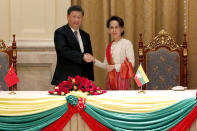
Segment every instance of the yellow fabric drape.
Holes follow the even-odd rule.
[[[134,68],[137,69],[138,65],[138,47],[139,33],[143,33],[143,38],[144,44],[148,44],[157,33],[162,29],[164,29],[172,36],[176,43],[182,44],[183,40],[184,28],[184,0],[71,0],[71,5],[81,5],[85,12],[85,15],[83,21],[82,28],[90,34],[92,42],[93,48],[93,52],[95,57],[102,61],[104,60],[105,49],[107,44],[110,40],[109,32],[106,26],[106,22],[109,17],[113,15],[117,15],[123,18],[125,23],[125,38],[131,40],[134,46],[136,63]],[[197,45],[195,44],[197,40],[196,33],[197,35],[197,23],[196,25],[197,17],[197,0],[187,0],[189,5],[188,8],[188,35],[188,44],[189,52],[188,56],[189,68],[189,73],[188,77],[189,88],[196,88],[197,85],[197,81],[191,80],[197,78],[197,67],[195,66],[197,61]],[[95,80],[96,84],[104,88],[105,86],[105,80],[106,72],[103,70],[95,67]],[[132,90],[137,88],[136,84],[132,81]]]
[[[186,99],[195,96],[196,91],[177,92],[169,91],[148,91],[147,93],[143,94],[138,94],[138,91],[129,91],[125,92],[117,91],[112,92],[109,91],[108,93],[101,95],[92,96],[90,95],[87,96],[82,93],[83,94],[77,93],[70,93],[70,95],[74,95],[78,97],[86,97],[86,103],[98,108],[105,110],[116,112],[129,113],[143,113],[155,111],[165,108],[178,102],[184,99]],[[50,95],[49,96],[47,92],[43,91],[44,92],[29,92],[29,94],[25,94],[27,93],[25,92],[16,93],[19,95],[11,96],[7,95],[3,96],[0,96],[0,115],[3,116],[13,116],[28,115],[38,113],[52,109],[60,106],[66,104],[66,101],[65,96]]]
[[[177,92],[170,90],[166,90],[164,91],[146,91],[146,93],[142,94],[138,93],[138,91],[109,91],[105,94],[98,96],[87,96],[86,99],[86,103],[87,103],[93,106],[101,109],[115,112],[130,113],[144,113],[156,111],[165,108],[174,104],[182,100],[195,96],[196,91],[191,91]]]
[[[13,96],[11,97],[0,97],[0,115],[7,116],[13,116],[28,115],[37,113],[49,110],[56,107],[60,106],[64,104],[66,104],[66,100],[64,95],[64,97],[58,96],[50,96],[34,98],[35,97],[29,98],[20,96]]]
[[[126,113],[139,113],[150,112],[158,110],[167,107],[179,101],[177,100],[170,100],[163,97],[156,97],[152,96],[146,97],[127,97],[115,99],[106,98],[102,98],[95,96],[87,96],[86,101],[89,104],[95,107],[106,110],[111,111]],[[38,113],[49,110],[53,108],[55,108],[64,104],[66,104],[66,101],[65,96],[55,96],[55,97],[33,98],[1,98],[0,105],[0,115],[7,116],[13,116],[28,115]]]
[[[115,112],[128,113],[143,113],[156,111],[169,106],[178,102],[180,100],[171,100],[167,99],[164,97],[156,97],[152,96],[152,97],[132,97],[128,97],[117,99],[97,98],[92,97],[88,97],[86,101],[87,103],[93,106],[101,109]]]

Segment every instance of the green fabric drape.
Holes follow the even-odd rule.
[[[30,115],[18,116],[0,116],[0,130],[13,131],[17,131],[26,130],[30,131],[30,130],[34,131],[39,130],[52,123],[58,119],[66,112],[67,112],[68,108],[67,104],[66,104],[50,110],[43,112],[35,114]]]
[[[180,102],[161,110],[155,111],[156,112],[145,113],[129,114],[112,112],[96,108],[86,103],[86,106],[85,111],[90,115],[96,119],[98,121],[109,128],[116,130],[122,131],[129,130],[166,130],[171,128],[181,121],[196,105],[196,98],[194,97],[192,98],[186,99]]]

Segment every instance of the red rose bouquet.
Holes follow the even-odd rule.
[[[70,92],[71,91],[79,91],[86,92],[88,94],[93,95],[97,95],[101,94],[106,93],[106,90],[101,90],[101,88],[96,86],[95,85],[92,81],[84,77],[81,77],[77,75],[76,77],[68,77],[68,80],[67,81],[63,81],[56,87],[55,87],[54,91],[49,91],[49,94],[51,94],[64,95]]]

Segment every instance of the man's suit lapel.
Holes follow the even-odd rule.
[[[72,42],[73,41],[75,47],[77,47],[77,48],[80,52],[80,47],[78,41],[75,36],[68,24],[66,25],[65,26],[66,32],[69,37],[69,40],[70,38]]]

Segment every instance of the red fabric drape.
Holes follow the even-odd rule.
[[[74,108],[69,102],[68,105],[68,111],[60,118],[48,126],[41,130],[44,131],[61,131],[70,120],[74,113],[80,113],[81,116],[90,128],[91,130],[96,131],[110,131],[112,130],[106,127],[100,123],[95,119],[83,110],[85,107],[85,98],[78,98],[78,103]]]
[[[77,113],[83,110],[84,107],[85,109],[85,98],[78,98],[78,102],[76,106],[75,107],[73,106],[69,103],[68,104],[68,111],[60,118],[48,126],[41,130],[44,131],[53,131],[53,130],[57,131],[61,131],[70,120],[74,113]]]
[[[193,110],[179,123],[175,126],[168,131],[187,131],[187,130],[192,124],[197,117],[197,106],[195,106]]]
[[[90,128],[92,131],[112,131],[112,130],[106,127],[100,123],[95,119],[83,110],[83,111],[80,112],[80,114],[81,116]]]
[[[73,112],[70,110],[68,110],[63,116],[48,126],[41,130],[44,131],[61,131],[64,127],[70,120],[74,113],[75,112]]]
[[[175,126],[168,131],[187,131],[187,129],[191,126],[195,119],[197,119],[197,104],[190,113],[180,122]],[[196,93],[196,100],[197,98],[197,91]]]
[[[70,108],[64,115],[53,123],[41,130],[44,131],[53,131],[51,130],[61,131],[70,120],[73,114],[74,114],[73,109]],[[197,117],[197,106],[195,106],[193,110],[179,123],[175,126],[168,131],[187,131],[187,130],[192,124]],[[83,110],[81,110],[80,113],[81,116],[90,128],[91,129],[94,131],[110,131],[112,130],[106,127],[100,123],[95,119]]]

